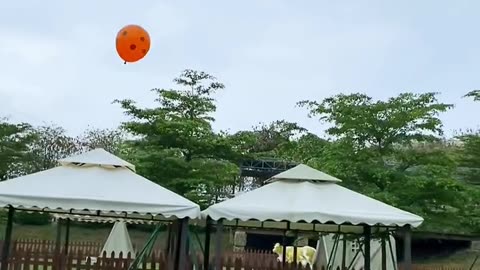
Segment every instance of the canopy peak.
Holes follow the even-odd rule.
[[[322,172],[304,164],[300,164],[296,166],[279,174],[275,175],[268,180],[268,182],[272,182],[282,180],[288,180],[307,181],[330,182],[341,182],[341,180],[335,177]]]
[[[67,165],[74,165],[78,166],[91,165],[103,166],[112,167],[120,167],[127,168],[135,172],[135,166],[132,164],[108,152],[102,148],[96,148],[96,149],[83,153],[69,157],[59,160],[59,163],[64,166]]]

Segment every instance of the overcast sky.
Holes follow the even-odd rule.
[[[316,120],[306,118],[306,110],[295,108],[296,101],[304,99],[320,99],[339,93],[364,92],[376,98],[387,98],[405,91],[421,92],[440,91],[442,101],[456,104],[456,108],[443,116],[446,131],[479,127],[480,104],[461,98],[467,91],[480,88],[480,21],[478,1],[357,1],[284,1],[280,0],[222,1],[125,1],[121,0],[83,1],[25,1],[4,1],[0,5],[0,115],[34,124],[53,123],[63,126],[72,134],[78,134],[87,127],[116,127],[125,117],[117,105],[110,102],[117,98],[131,98],[146,106],[152,106],[154,97],[149,89],[156,87],[171,87],[173,78],[186,68],[199,69],[210,73],[226,84],[226,89],[217,95],[218,105],[214,129],[235,131],[250,128],[259,122],[268,122],[280,119],[295,121],[317,133],[324,129]],[[145,59],[135,64],[124,65],[117,55],[114,46],[115,36],[121,27],[131,23],[142,25],[151,34],[152,48]]]

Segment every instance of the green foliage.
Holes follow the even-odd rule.
[[[14,124],[9,122],[5,119],[0,119],[0,182],[19,174],[18,166],[28,158],[29,150],[29,145],[35,137],[30,125],[25,123]]]
[[[229,139],[222,134],[215,133],[212,129],[211,124],[214,120],[212,113],[216,111],[215,101],[212,96],[217,91],[223,89],[224,85],[216,81],[214,77],[206,73],[192,70],[186,70],[174,81],[181,89],[152,89],[157,95],[158,108],[140,108],[131,100],[116,100],[125,112],[133,120],[123,123],[123,128],[130,133],[138,138],[130,143],[131,150],[129,154],[136,161],[138,171],[148,178],[196,201],[205,206],[211,204],[213,199],[219,197],[218,186],[228,186],[238,173],[238,168],[228,160],[235,160],[236,155],[228,143]]]
[[[473,98],[474,101],[480,101],[480,90],[473,90],[469,92],[463,97],[469,97]]]
[[[30,143],[29,159],[23,165],[24,174],[36,172],[52,168],[58,165],[57,160],[64,158],[81,151],[80,140],[67,135],[64,128],[52,125],[53,126],[41,126],[34,129],[35,139]]]
[[[18,224],[25,225],[46,225],[51,223],[51,217],[49,214],[45,213],[40,213],[16,212],[14,216],[14,222]]]
[[[394,144],[409,143],[413,141],[423,141],[431,139],[433,135],[442,135],[442,122],[438,117],[439,113],[444,112],[454,106],[450,104],[438,103],[436,93],[426,93],[422,94],[404,93],[384,101],[380,100],[376,101],[366,95],[357,93],[349,95],[340,94],[326,99],[319,103],[315,101],[301,101],[297,105],[308,107],[310,116],[317,116],[323,121],[333,125],[326,130],[328,134],[338,138],[347,138],[353,141],[360,147],[372,146],[383,152],[389,151]]]
[[[217,155],[215,150],[222,150],[221,141],[215,140],[218,138],[211,128],[211,123],[214,119],[211,115],[215,110],[214,100],[211,96],[216,91],[224,88],[223,84],[217,83],[211,75],[201,72],[186,70],[180,77],[174,80],[176,83],[188,88],[179,90],[152,89],[158,96],[157,100],[159,107],[151,109],[142,109],[136,106],[134,101],[130,100],[115,101],[120,103],[126,114],[134,120],[123,123],[123,127],[132,134],[143,138],[135,146],[141,146],[158,147],[158,150],[171,149],[179,149],[185,160],[189,161],[194,158],[201,157],[210,157],[213,155]],[[205,79],[210,82],[204,85]],[[212,141],[217,144],[211,144]]]
[[[229,143],[236,153],[240,153],[245,158],[271,158],[286,157],[286,152],[292,148],[292,142],[295,137],[305,133],[307,130],[294,123],[281,120],[266,124],[264,124],[254,127],[252,131],[241,131],[229,136]]]
[[[286,160],[292,160],[304,163],[308,165],[322,159],[326,149],[330,143],[326,140],[321,138],[314,134],[310,133],[302,134],[298,139],[291,139],[290,137],[288,143],[284,143],[279,146],[277,151],[279,156]]]
[[[5,210],[6,209],[0,209],[0,224],[3,224],[7,222],[7,218],[8,214]]]
[[[10,177],[23,175],[49,169],[58,165],[58,160],[62,159],[69,156],[100,147],[115,154],[119,154],[124,140],[123,133],[119,130],[114,130],[90,129],[85,131],[81,136],[75,137],[69,136],[64,128],[53,125],[30,128],[29,131],[31,135],[26,146],[28,150],[23,154],[23,159],[15,164],[14,170],[11,169]]]
[[[463,143],[463,147],[460,153],[459,161],[461,166],[464,167],[462,174],[467,182],[477,185],[480,185],[480,133],[472,133],[460,136],[460,138]]]
[[[440,113],[450,109],[453,105],[438,103],[435,93],[416,94],[406,93],[383,101],[376,101],[364,94],[338,95],[320,102],[310,101],[303,101],[298,104],[309,108],[309,115],[318,117],[332,126],[326,132],[336,140],[319,148],[317,158],[309,160],[312,165],[345,180],[344,185],[357,191],[395,206],[420,215],[426,219],[421,229],[437,231],[446,231],[459,230],[466,233],[479,232],[477,202],[472,198],[478,198],[478,189],[465,184],[456,178],[457,168],[457,159],[456,150],[436,136],[442,135],[442,123],[438,117]],[[445,219],[456,220],[446,225]]]
[[[239,172],[238,166],[230,162],[222,160],[206,159],[196,159],[191,162],[192,168],[192,172],[189,178],[185,179],[191,185],[193,184],[194,188],[187,193],[186,196],[197,202],[202,206],[205,207],[229,197],[233,192],[231,188],[234,184]]]
[[[120,155],[123,149],[126,136],[122,130],[118,129],[102,129],[94,128],[92,129],[87,129],[82,135],[77,138],[81,146],[84,151],[92,150],[96,148],[102,148],[107,151],[115,155]]]

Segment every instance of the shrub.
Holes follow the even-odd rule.
[[[7,212],[3,209],[0,208],[0,224],[5,224],[7,221]]]
[[[27,225],[46,225],[51,223],[51,216],[47,213],[34,213],[20,212],[16,212],[14,216],[14,222],[18,224]]]

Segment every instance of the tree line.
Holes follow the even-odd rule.
[[[139,174],[192,200],[204,207],[232,196],[237,192],[257,187],[262,184],[260,179],[240,177],[238,165],[244,159],[272,159],[304,163],[342,179],[344,186],[392,205],[423,216],[425,221],[420,230],[474,234],[480,231],[480,132],[472,130],[448,138],[444,136],[439,115],[453,109],[453,104],[440,103],[435,92],[417,93],[404,93],[386,100],[376,100],[362,93],[340,94],[321,100],[304,100],[297,103],[298,109],[305,111],[306,117],[313,117],[328,126],[324,136],[314,134],[298,124],[282,120],[260,124],[251,129],[232,133],[212,130],[216,108],[214,95],[226,87],[209,73],[186,69],[174,81],[178,87],[174,89],[154,88],[157,107],[146,108],[140,106],[132,99],[115,99],[114,104],[121,107],[129,119],[117,129],[89,129],[77,137],[68,136],[63,128],[55,125],[33,126],[27,123],[15,123],[6,119],[0,120],[0,181],[54,167],[58,159],[95,148],[101,147],[135,164]],[[480,101],[480,90],[473,90],[464,97]]]

